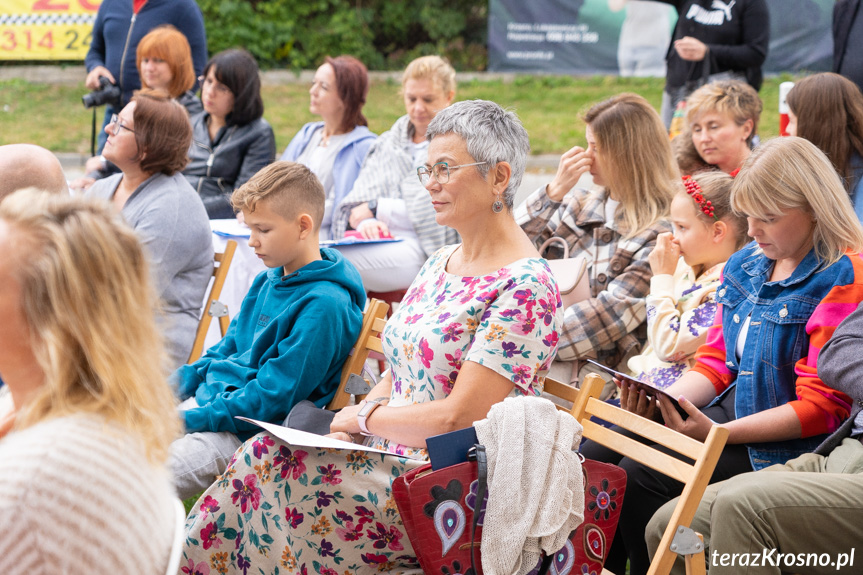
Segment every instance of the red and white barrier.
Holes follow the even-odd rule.
[[[781,136],[788,136],[787,127],[789,123],[789,107],[787,103],[787,95],[794,86],[794,82],[784,82],[780,84],[779,91],[779,113],[780,121],[779,130]]]

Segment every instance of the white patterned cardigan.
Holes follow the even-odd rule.
[[[333,216],[332,232],[334,238],[342,237],[347,227],[351,209],[372,199],[391,198],[405,202],[411,222],[427,257],[443,246],[461,242],[458,234],[450,228],[437,224],[428,192],[420,183],[415,170],[411,149],[414,129],[407,115],[398,119],[391,129],[379,136],[369,149],[358,177],[352,189],[339,206]]]

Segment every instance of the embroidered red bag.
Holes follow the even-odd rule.
[[[406,531],[425,575],[483,575],[479,555],[485,499],[479,507],[480,516],[473,545],[477,547],[476,574],[471,567],[471,528],[477,503],[478,477],[477,462],[471,461],[432,471],[430,465],[419,467],[396,479],[393,484],[393,494]],[[591,460],[582,460],[585,490],[585,507],[584,522],[573,532],[564,548],[555,553],[550,562],[549,571],[552,575],[599,575],[616,529],[626,484],[626,472],[618,466]],[[530,574],[540,573],[541,562]]]

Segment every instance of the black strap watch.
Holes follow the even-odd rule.
[[[374,217],[376,217],[378,200],[376,199],[372,199],[367,204],[368,208],[372,213]]]

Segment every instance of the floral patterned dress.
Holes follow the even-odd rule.
[[[391,455],[345,450],[297,447],[262,433],[248,440],[236,453],[225,474],[201,496],[187,519],[185,548],[180,574],[204,575],[229,573],[338,575],[381,572],[421,573],[392,496],[393,479],[425,463],[426,452],[373,436],[369,445],[390,451]],[[556,352],[562,312],[558,289],[543,259],[521,259],[489,275],[478,277],[455,276],[445,271],[447,261],[458,246],[446,246],[434,254],[423,267],[381,337],[392,374],[391,407],[444,399],[451,391],[464,361],[479,363],[512,380],[514,394],[540,395],[546,372]]]

